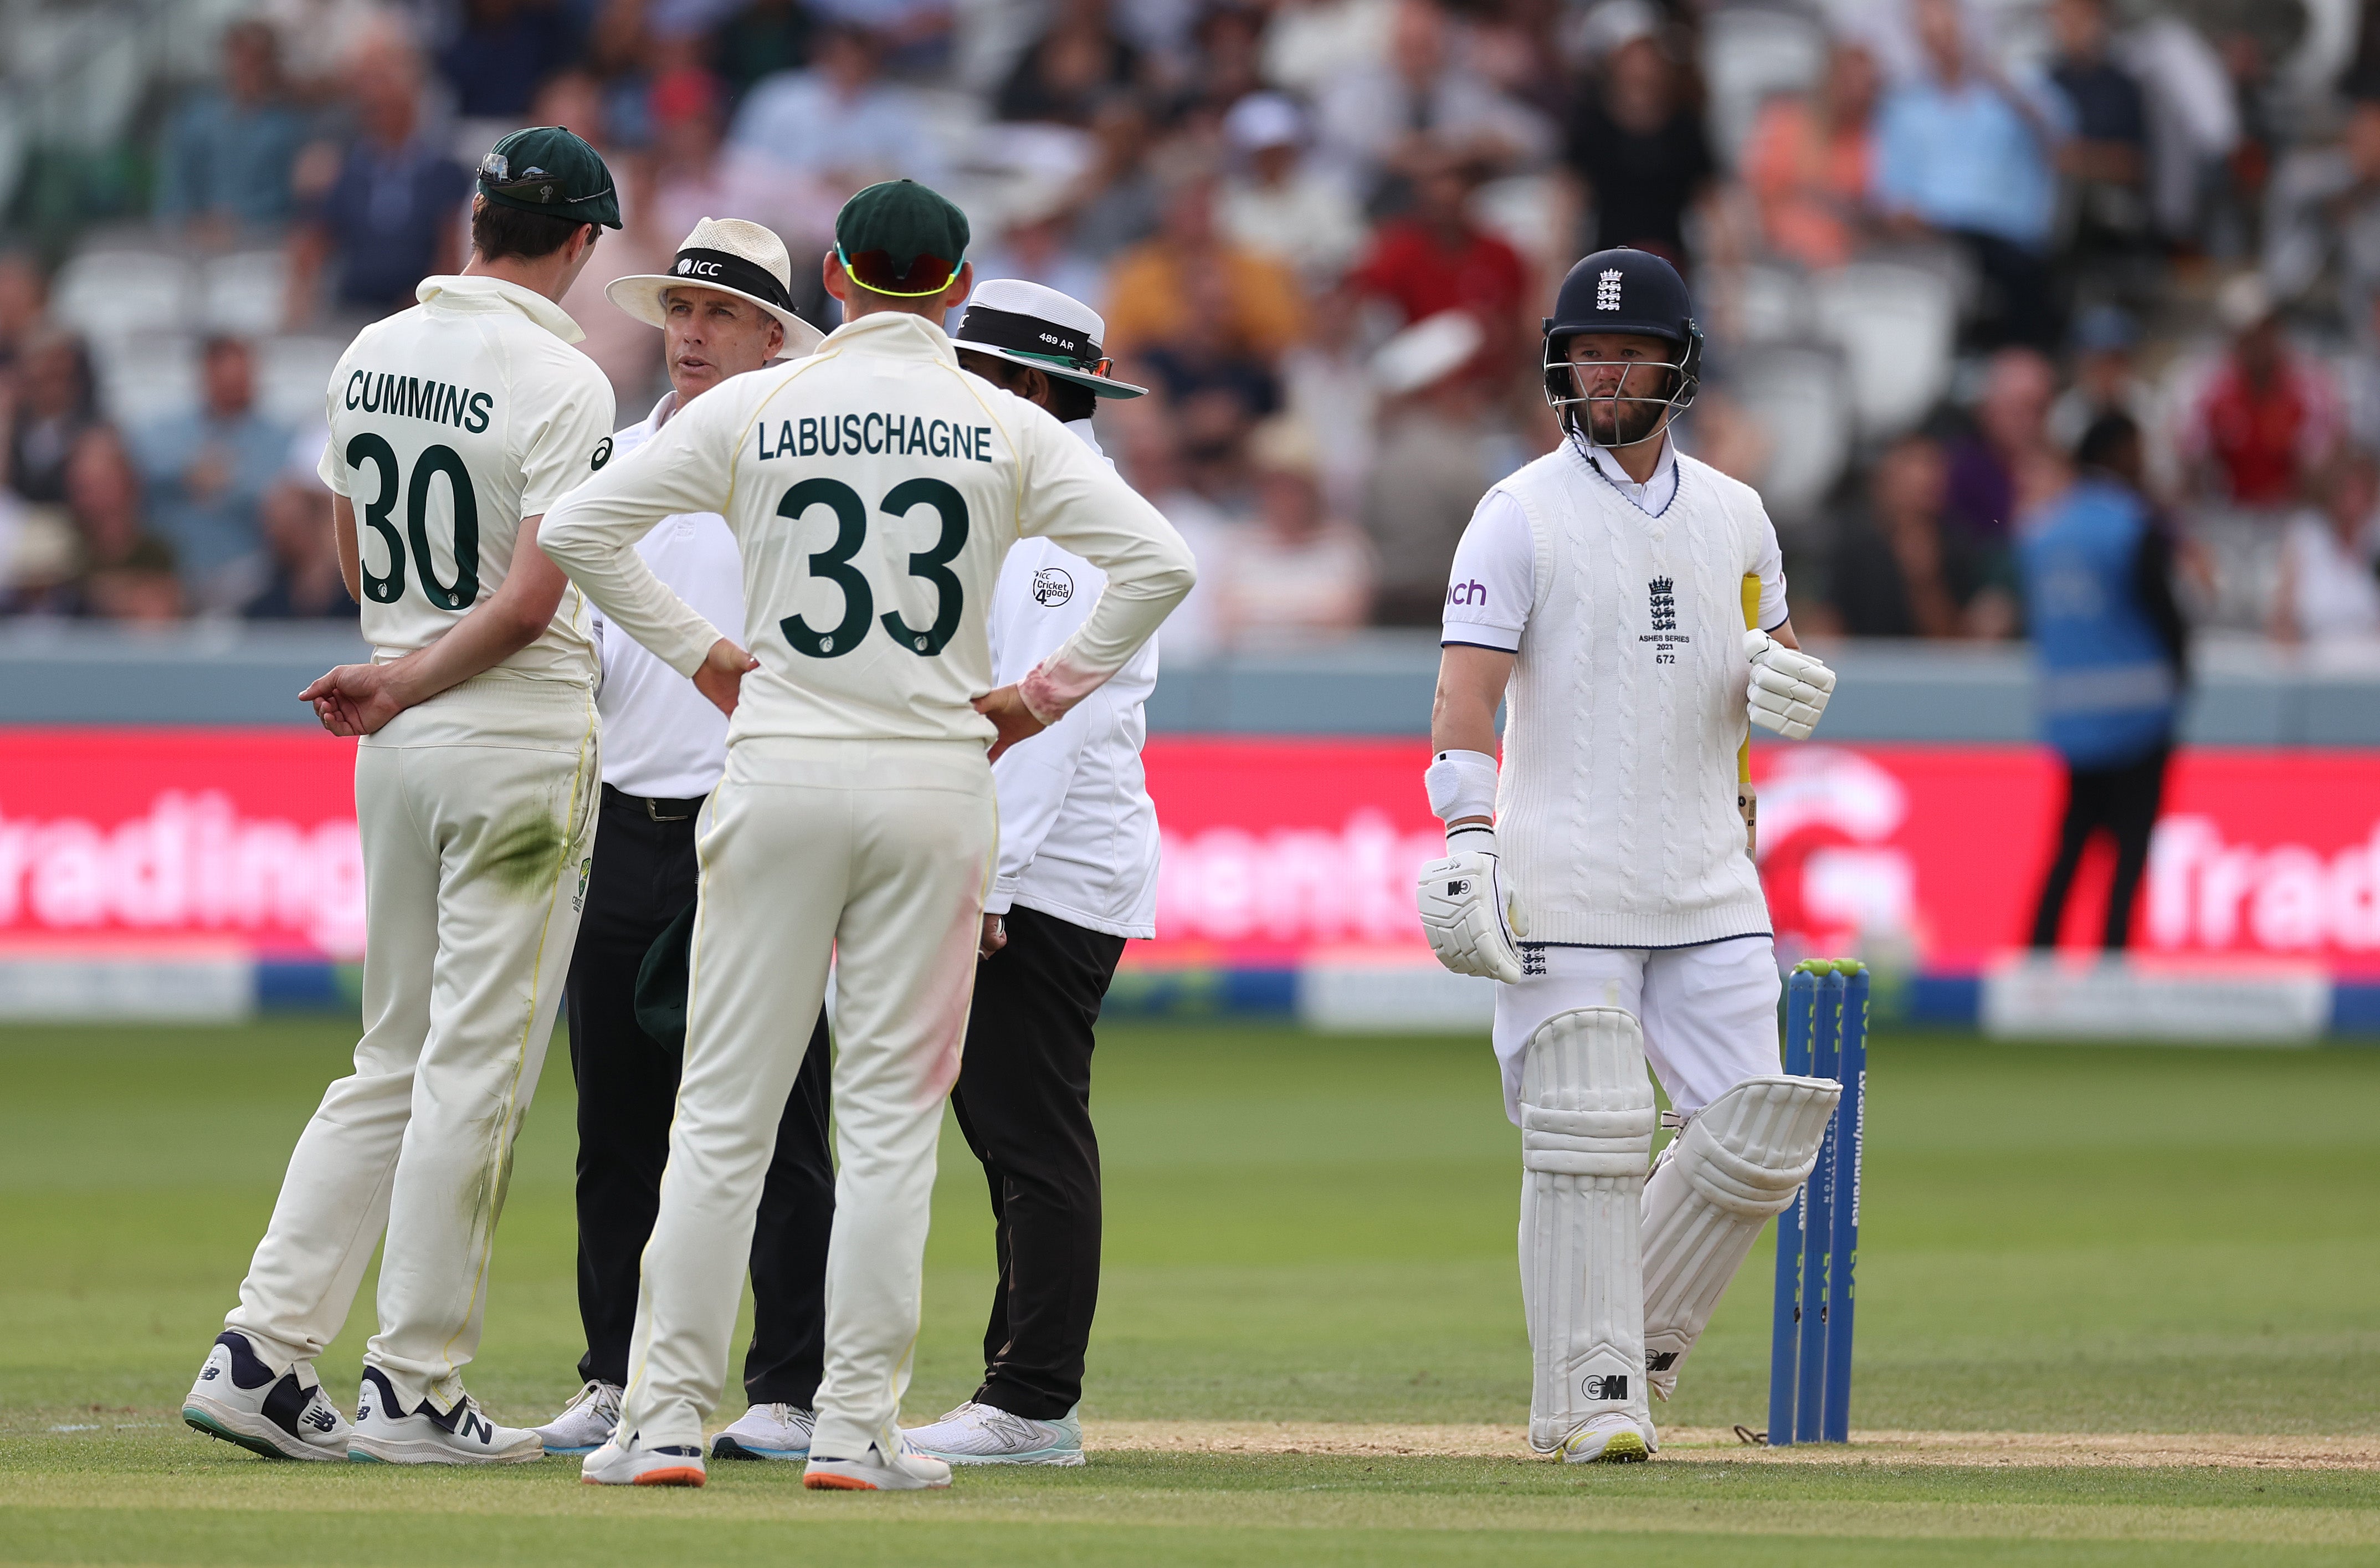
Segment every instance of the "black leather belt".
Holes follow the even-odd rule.
[[[633,812],[640,812],[654,822],[674,822],[690,820],[699,812],[707,797],[678,799],[638,796],[617,789],[609,784],[601,785],[602,797],[606,805],[617,805]]]

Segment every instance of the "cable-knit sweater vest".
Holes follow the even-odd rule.
[[[1535,592],[1508,691],[1498,823],[1504,877],[1517,910],[1516,933],[1526,942],[1662,949],[1769,931],[1768,914],[1736,804],[1735,755],[1747,732],[1748,662],[1742,648],[1742,577],[1755,568],[1770,528],[1755,492],[1702,462],[1680,454],[1678,492],[1658,518],[1642,513],[1565,445],[1500,482],[1526,514],[1535,541]]]

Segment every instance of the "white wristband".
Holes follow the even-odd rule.
[[[1500,854],[1495,830],[1486,822],[1469,821],[1446,829],[1446,846],[1449,856],[1467,853]]]
[[[1498,772],[1496,758],[1473,750],[1448,750],[1438,753],[1425,773],[1425,784],[1431,810],[1442,821],[1451,822],[1470,817],[1493,817],[1495,809]]]

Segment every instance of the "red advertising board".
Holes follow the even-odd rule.
[[[1781,945],[1805,952],[1846,954],[1892,945],[1931,971],[1972,971],[2024,939],[2063,801],[2062,777],[2051,753],[2025,746],[1776,746],[1756,748],[1762,871]],[[1411,914],[1412,869],[1441,843],[1419,784],[1428,750],[1423,743],[1161,738],[1149,743],[1147,766],[1167,839],[1154,960],[1172,953],[1264,960],[1330,943],[1419,942]],[[2152,953],[2325,960],[2341,974],[2380,970],[2380,751],[2188,751],[2176,761],[2135,927],[2137,945]],[[2082,942],[2102,919],[2107,857],[2089,859],[2067,914],[2066,939]]]
[[[10,942],[135,943],[240,941],[265,954],[357,956],[364,941],[363,875],[353,806],[354,743],[302,729],[12,729],[0,732],[0,939]]]
[[[268,954],[352,957],[364,943],[361,868],[351,802],[353,744],[295,729],[18,730],[0,732],[0,940],[14,943],[242,942]],[[2048,754],[2027,747],[1776,746],[1755,750],[1762,800],[1762,868],[1780,940],[1803,951],[1847,952],[1896,944],[1926,969],[1971,971],[2023,937],[2061,801],[2058,768]],[[1139,964],[1291,964],[1320,948],[1419,948],[1412,910],[1412,874],[1442,843],[1419,785],[1427,748],[1413,741],[1162,737],[1149,743],[1147,766],[1167,839],[1156,942],[1134,944]],[[2143,950],[2182,955],[2313,958],[2346,975],[2380,973],[2380,752],[2199,750],[2177,760],[2135,930]],[[2080,887],[2066,930],[2076,942],[2097,925],[2105,865]]]

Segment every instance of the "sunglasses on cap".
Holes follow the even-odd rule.
[[[565,205],[599,200],[612,193],[612,187],[581,195],[555,195],[557,177],[533,165],[517,177],[511,176],[508,158],[492,151],[482,158],[477,173],[481,190],[516,197],[542,205]]]
[[[873,292],[898,298],[926,298],[945,292],[955,279],[965,259],[948,259],[922,253],[912,258],[905,268],[895,261],[891,252],[879,249],[851,254],[839,242],[835,252],[847,275]],[[906,286],[918,276],[932,276],[940,272],[942,281],[922,289]]]

